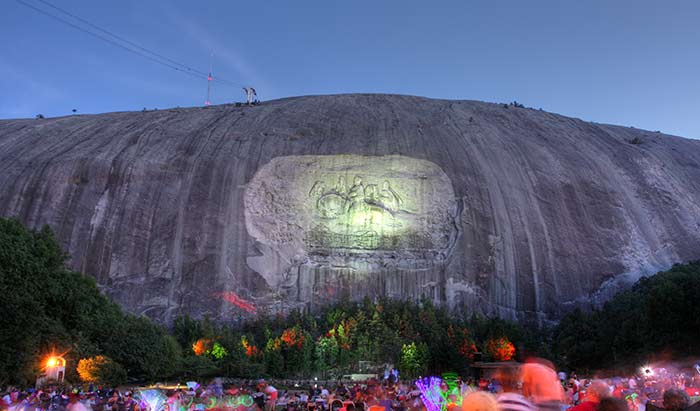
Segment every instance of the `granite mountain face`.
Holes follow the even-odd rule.
[[[572,307],[597,303],[641,276],[700,257],[700,142],[632,128],[590,123],[537,110],[471,101],[451,101],[392,95],[334,95],[281,99],[250,107],[225,106],[87,115],[48,119],[0,121],[0,215],[14,217],[34,228],[49,224],[71,257],[69,265],[96,279],[102,290],[129,310],[167,323],[182,313],[229,322],[257,313],[316,308],[342,298],[387,297],[416,300],[427,298],[456,311],[477,312],[522,320],[556,319]]]

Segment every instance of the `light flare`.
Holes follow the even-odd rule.
[[[439,377],[430,377],[428,378],[418,379],[415,383],[420,392],[423,403],[428,411],[445,411],[447,404],[447,400],[444,395],[441,386],[443,382]]]
[[[162,411],[167,401],[167,397],[159,390],[155,389],[150,389],[148,390],[139,391],[138,398],[148,411]]]

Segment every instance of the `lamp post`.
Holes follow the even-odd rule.
[[[63,383],[65,376],[65,372],[66,360],[62,356],[50,355],[44,362],[43,373],[38,377],[36,385],[38,386],[42,385],[44,381],[54,381],[58,383]]]

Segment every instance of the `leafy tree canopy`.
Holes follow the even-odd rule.
[[[100,293],[93,279],[67,269],[65,265],[66,257],[48,226],[36,231],[28,230],[16,220],[0,218],[0,313],[0,330],[0,386],[9,383],[31,384],[41,371],[42,361],[49,353],[63,354],[69,365],[66,371],[68,379],[77,380],[76,367],[80,359],[101,355],[111,358],[110,366],[118,371],[122,366],[133,377],[147,379],[166,377],[176,372],[179,365],[180,348],[176,341],[161,327],[144,318],[124,314],[118,306]]]

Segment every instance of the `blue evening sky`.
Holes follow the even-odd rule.
[[[497,102],[517,101],[528,106],[587,120],[655,130],[700,139],[700,0],[591,0],[473,1],[353,0],[283,1],[227,0],[189,1],[121,0],[47,0],[61,8],[163,55],[206,72],[211,52],[215,74],[238,84],[255,86],[262,100],[301,95],[366,92],[407,94],[450,99],[470,99]],[[202,105],[206,96],[206,81],[169,69],[73,29],[12,0],[3,0],[0,10],[0,118],[67,115],[73,110],[84,113]],[[244,99],[239,87],[214,83],[212,103],[217,104]],[[60,13],[37,0],[21,0],[56,14]]]

